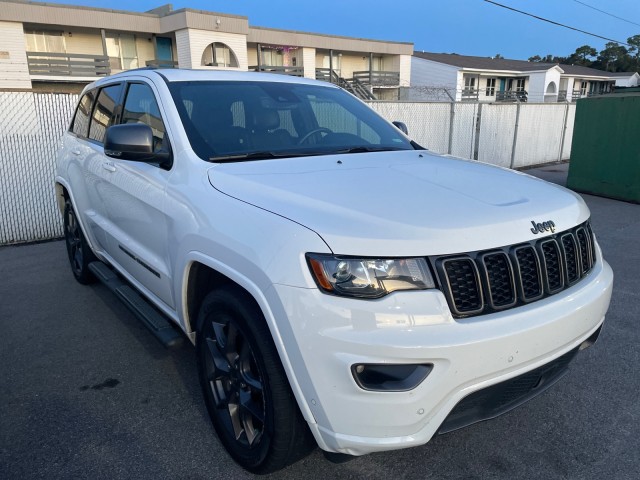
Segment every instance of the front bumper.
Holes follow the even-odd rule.
[[[600,254],[598,261],[589,275],[576,285],[554,296],[507,311],[456,321],[451,316],[445,298],[440,291],[398,292],[378,300],[366,301],[324,295],[318,290],[275,285],[272,292],[275,318],[288,319],[284,345],[296,345],[296,361],[291,364],[303,410],[312,416],[307,419],[320,447],[328,451],[357,455],[421,445],[429,441],[455,406],[465,397],[477,391],[515,377],[549,363],[578,347],[601,327],[611,296],[613,273]],[[425,380],[412,390],[404,392],[385,392],[365,391],[356,385],[350,367],[357,363],[432,363],[434,368]]]

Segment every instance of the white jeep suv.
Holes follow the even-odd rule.
[[[570,191],[520,173],[428,152],[353,96],[332,84],[271,74],[141,69],[105,78],[86,86],[58,152],[56,185],[72,272],[80,283],[100,278],[168,345],[184,334],[195,344],[205,402],[221,442],[239,464],[256,473],[272,472],[298,459],[310,449],[309,438],[327,453],[358,455],[425,444],[431,437],[504,413],[547,388],[564,373],[577,351],[596,341],[610,301],[613,276],[593,236],[585,202]]]

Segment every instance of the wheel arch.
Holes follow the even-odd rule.
[[[62,214],[64,213],[65,201],[69,196],[67,189],[63,184],[56,180],[55,185],[55,196],[57,205],[60,212]]]
[[[190,252],[182,280],[182,316],[185,332],[195,345],[197,328],[197,317],[200,306],[206,295],[215,288],[232,285],[242,290],[254,302],[264,318],[293,392],[303,416],[310,425],[317,423],[308,404],[296,375],[280,331],[267,299],[259,285],[235,270],[212,258],[197,252]]]

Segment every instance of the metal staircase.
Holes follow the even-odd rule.
[[[363,100],[376,100],[376,98],[369,87],[363,82],[357,78],[346,79],[338,75],[336,71],[328,68],[316,68],[316,80],[326,81],[337,85],[346,90],[355,96]]]

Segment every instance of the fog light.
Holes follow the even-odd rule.
[[[433,368],[433,364],[413,364],[397,365],[383,364],[356,364],[351,367],[352,373],[356,382],[361,389],[372,391],[381,391],[396,392],[407,391],[415,388],[429,375]]]

